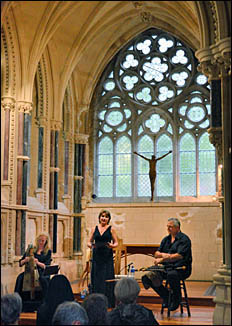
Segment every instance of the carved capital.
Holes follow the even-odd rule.
[[[88,142],[89,135],[83,134],[75,134],[74,139],[75,137],[75,143],[82,144],[87,144]]]
[[[213,79],[218,79],[226,75],[231,75],[231,37],[223,39],[214,44],[209,47],[203,48],[195,52],[195,54],[198,59],[200,63],[199,68],[198,66],[198,71],[200,71],[208,77],[209,81]]]
[[[27,114],[31,114],[31,113],[33,106],[31,102],[22,101],[18,101],[20,102],[17,102],[18,112],[21,112]]]
[[[10,110],[11,111],[15,110],[15,102],[14,98],[8,97],[2,97],[1,103],[2,109],[6,111],[6,110]]]
[[[203,74],[208,77],[208,82],[212,81],[210,80],[215,80],[220,79],[220,66],[217,62],[211,63],[211,61],[203,61],[205,62],[201,62],[197,68],[197,70]]]
[[[50,126],[51,130],[56,130],[57,131],[61,130],[62,124],[62,122],[60,121],[55,120],[51,120],[50,122]]]
[[[65,135],[65,140],[71,142],[69,143],[74,143],[75,142],[75,138],[73,133],[69,132],[68,131]]]
[[[221,164],[222,164],[223,157],[222,156],[222,128],[220,127],[211,127],[213,128],[209,128],[207,131],[209,135],[209,140],[210,142],[216,149],[218,159],[218,163]]]
[[[46,127],[48,123],[48,121],[46,117],[40,116],[42,117],[36,117],[35,120],[35,124],[39,127]]]

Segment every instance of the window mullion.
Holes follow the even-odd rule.
[[[199,176],[199,137],[197,137],[196,142],[196,197],[198,198],[200,195],[200,190],[199,181],[200,177]]]

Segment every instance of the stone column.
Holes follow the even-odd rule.
[[[221,117],[222,123],[222,142],[223,186],[223,198],[222,198],[224,205],[223,223],[224,230],[223,234],[224,260],[222,266],[220,266],[217,273],[213,277],[214,284],[216,288],[216,296],[214,300],[216,304],[213,317],[213,325],[231,325],[231,230],[231,151],[231,63],[230,59],[231,57],[230,40],[226,39],[224,43],[222,40],[209,48],[203,49],[196,52],[196,55],[201,63],[202,72],[209,77],[212,78],[212,71],[217,71],[221,81],[221,109],[222,113]]]
[[[58,175],[60,168],[59,170],[58,163],[58,143],[59,131],[61,127],[62,123],[58,121],[53,120],[51,121],[50,144],[50,171],[49,194],[49,208],[51,212],[49,216],[49,231],[52,243],[53,243],[53,252],[56,253],[57,249],[57,214],[56,210],[58,209]]]

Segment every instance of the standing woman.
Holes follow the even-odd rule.
[[[51,256],[52,253],[49,247],[49,235],[46,233],[40,233],[35,240],[35,244],[33,249],[34,261],[34,265],[36,265],[38,271],[39,277],[38,281],[42,289],[42,296],[44,297],[46,293],[48,286],[49,280],[49,276],[43,276],[43,272],[46,266],[51,264],[52,259]],[[30,258],[29,254],[30,248],[29,250],[29,246],[27,250],[19,261],[19,266],[22,267],[25,265],[25,272],[20,273],[17,278],[15,288],[15,292],[18,292],[23,298],[23,291],[26,292],[30,289],[30,280],[28,279],[29,275],[28,271]]]
[[[110,212],[106,210],[102,210],[99,215],[99,223],[96,227],[91,230],[90,239],[89,237],[88,247],[93,249],[92,255],[91,278],[91,285],[93,293],[101,293],[107,296],[110,304],[112,303],[111,291],[107,287],[106,280],[114,279],[115,277],[114,273],[113,252],[112,248],[118,247],[118,242],[116,233],[115,229],[111,226],[109,224],[111,217]]]

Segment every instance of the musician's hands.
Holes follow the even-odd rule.
[[[34,258],[34,263],[44,269],[46,268],[44,267],[46,267],[44,263],[40,262],[39,261],[37,258]]]
[[[162,258],[166,259],[170,259],[170,254],[168,253],[162,253]]]
[[[156,258],[154,261],[154,265],[156,266],[163,263],[163,258]]]

